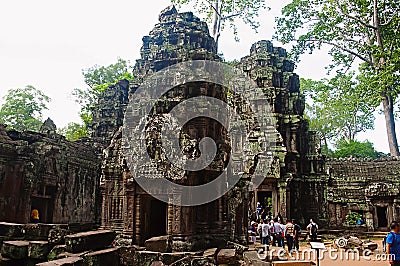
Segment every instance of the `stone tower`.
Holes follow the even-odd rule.
[[[250,165],[234,188],[222,197],[207,204],[191,207],[185,207],[162,202],[151,196],[138,185],[133,177],[144,175],[170,179],[179,184],[190,186],[209,182],[219,175],[226,162],[223,158],[203,171],[191,172],[180,175],[171,170],[167,170],[159,177],[153,166],[143,165],[132,173],[128,169],[122,146],[122,132],[123,120],[121,116],[136,91],[147,76],[162,70],[177,63],[194,60],[222,61],[217,55],[215,42],[209,34],[207,24],[189,12],[179,14],[174,7],[169,7],[160,14],[159,22],[149,34],[143,38],[143,45],[141,49],[141,59],[137,60],[134,72],[136,81],[129,83],[122,81],[106,90],[100,98],[98,110],[94,114],[93,136],[105,145],[102,170],[101,189],[103,198],[102,213],[102,226],[116,230],[137,244],[142,244],[151,237],[168,235],[171,249],[176,251],[195,250],[212,246],[224,246],[228,240],[246,244],[249,210],[253,212],[257,200],[264,203],[273,202],[267,207],[274,215],[279,213],[284,217],[304,219],[302,212],[306,208],[297,202],[301,195],[296,188],[307,175],[318,176],[323,172],[323,159],[318,150],[318,141],[313,133],[308,131],[308,126],[303,117],[305,101],[299,90],[299,77],[293,73],[294,63],[288,60],[285,49],[273,47],[270,41],[260,41],[252,46],[250,55],[242,59],[238,65],[262,92],[257,100],[261,107],[269,104],[275,121],[270,133],[276,144],[271,147],[272,164],[259,187],[251,189],[251,169],[255,167]],[[171,169],[169,163],[163,160],[162,151],[159,142],[158,124],[177,103],[201,95],[209,96],[227,102],[230,97],[228,91],[219,85],[200,82],[194,82],[175,87],[163,96],[154,108],[154,115],[150,118],[148,136],[152,136],[147,149],[150,156],[158,161],[157,167],[163,169]],[[181,131],[185,139],[194,140],[209,137],[213,138],[218,147],[219,159],[230,153],[232,142],[220,124],[205,117],[188,122]],[[180,192],[176,191],[166,195],[175,202],[180,196]],[[260,158],[252,160],[254,164],[264,159]],[[247,108],[239,103],[238,108],[243,109]]]

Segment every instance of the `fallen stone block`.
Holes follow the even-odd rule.
[[[212,249],[208,249],[204,251],[203,256],[203,257],[208,258],[212,258],[214,263],[216,262],[216,258],[218,249],[216,248],[210,248]]]
[[[230,249],[234,249],[236,250],[236,254],[241,255],[246,251],[248,251],[249,248],[246,246],[236,243],[228,241],[227,243],[227,247]]]
[[[24,235],[23,226],[22,224],[0,222],[0,236],[16,237],[20,237]]]
[[[29,242],[27,241],[4,241],[1,250],[1,255],[4,257],[14,259],[24,259],[28,257],[28,250]]]
[[[378,248],[378,244],[373,242],[367,242],[369,243],[364,243],[362,244],[363,248],[364,249],[368,249],[372,251],[376,250]]]
[[[191,266],[217,266],[217,264],[215,264],[215,260],[214,262],[212,258],[197,257],[193,257],[191,261]]]
[[[25,239],[28,240],[48,240],[48,236],[50,231],[53,230],[61,229],[66,230],[69,226],[65,224],[47,224],[39,223],[37,224],[24,224],[23,226],[23,230],[25,235]]]
[[[108,248],[110,249],[101,250],[93,252],[88,253],[83,257],[85,262],[88,266],[103,266],[118,265],[119,263],[119,258],[118,249],[120,248]]]
[[[147,251],[139,251],[135,253],[135,257],[134,260],[135,264],[133,265],[152,265],[150,264],[157,261],[161,261],[161,253],[157,252]]]
[[[164,253],[171,252],[172,248],[171,243],[172,245],[171,237],[169,236],[161,236],[159,237],[154,237],[149,239],[145,241],[145,244],[146,250],[155,252],[159,252]]]
[[[119,253],[120,265],[128,266],[129,265],[134,265],[135,256],[136,250],[137,252],[136,246],[121,246],[118,251]]]
[[[73,253],[78,253],[87,250],[96,250],[108,247],[111,245],[116,236],[115,232],[108,230],[100,230],[96,231],[89,231],[65,236],[66,251]]]
[[[236,250],[234,249],[222,249],[218,252],[217,259],[217,264],[235,264],[236,262]]]
[[[64,244],[65,242],[65,236],[66,236],[71,233],[70,232],[68,229],[62,228],[53,228],[49,230],[47,237],[48,242],[54,244]]]
[[[161,254],[161,258],[160,260],[167,265],[169,265],[183,258],[188,254],[184,252],[173,252],[171,253],[163,253]]]
[[[31,241],[29,242],[28,251],[28,257],[35,259],[37,259],[46,260],[50,251],[52,250],[53,245],[48,243],[47,241]]]
[[[67,257],[69,258],[65,258],[42,263],[36,264],[36,266],[86,266],[83,259],[79,257]]]
[[[264,254],[258,254],[258,252],[254,251],[247,251],[243,253],[243,258],[247,266],[248,265],[270,265],[266,262],[262,261],[263,255]]]
[[[55,245],[51,250],[48,255],[47,260],[50,261],[57,259],[59,256],[61,254],[66,252],[66,245]]]

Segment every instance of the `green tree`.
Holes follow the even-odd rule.
[[[116,63],[105,66],[96,65],[92,67],[82,70],[84,80],[88,87],[82,89],[78,88],[73,91],[76,100],[81,106],[80,116],[83,122],[81,126],[80,132],[87,132],[87,128],[92,122],[92,111],[97,103],[100,93],[106,90],[111,85],[116,83],[122,79],[133,80],[132,67],[128,61],[118,58]],[[76,128],[75,124],[72,128]]]
[[[386,124],[387,134],[391,155],[399,155],[399,151],[395,128],[394,110],[393,105],[399,92],[398,82],[400,73],[400,6],[398,0],[293,0],[282,9],[282,16],[277,19],[277,30],[274,37],[284,43],[295,42],[292,52],[294,59],[299,59],[299,55],[308,51],[312,53],[315,49],[319,49],[325,45],[331,48],[329,52],[333,59],[332,68],[337,67],[338,71],[345,71],[351,67],[362,65],[360,69],[364,77],[364,88],[372,91],[375,107],[382,103]]]
[[[89,136],[89,134],[87,128],[81,124],[73,122],[71,123],[70,123],[66,126],[58,130],[58,133],[64,136],[70,141],[76,141]]]
[[[331,79],[324,79],[320,81],[315,81],[308,79],[301,79],[301,90],[307,97],[306,113],[310,122],[310,128],[317,131],[321,134],[325,150],[328,146],[328,140],[335,141],[342,139],[348,142],[354,141],[358,133],[374,128],[374,122],[375,118],[373,114],[375,109],[371,101],[371,96],[369,92],[363,89],[358,80],[353,77],[354,72],[348,75],[340,74]]]
[[[38,131],[43,122],[42,119],[42,114],[43,110],[48,109],[47,105],[51,99],[41,91],[29,85],[24,88],[10,89],[4,97],[4,102],[0,109],[0,123],[5,124],[12,129],[20,131],[30,130],[33,131]]]
[[[368,141],[361,142],[353,140],[349,141],[349,142],[345,140],[342,140],[337,143],[336,148],[334,152],[334,157],[339,158],[346,158],[350,157],[361,158],[366,158],[375,159],[381,157],[387,156],[386,154],[376,151],[372,143]]]
[[[266,9],[265,0],[191,0],[171,0],[172,3],[181,6],[189,3],[193,4],[196,11],[204,15],[206,19],[210,24],[211,33],[218,47],[218,43],[221,32],[227,24],[233,29],[236,41],[238,40],[237,27],[235,23],[236,19],[240,19],[245,23],[249,25],[255,32],[259,26],[259,23],[256,19],[259,15],[260,10]]]

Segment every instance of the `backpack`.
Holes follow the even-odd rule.
[[[311,235],[317,235],[317,226],[314,222],[312,225],[311,223],[311,231],[310,229]]]
[[[301,232],[301,228],[298,224],[294,224],[294,229],[299,235]]]
[[[294,234],[295,228],[294,230],[294,226],[293,224],[290,224],[286,225],[286,234],[290,236],[293,236]]]

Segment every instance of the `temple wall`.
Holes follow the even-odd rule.
[[[332,160],[327,162],[327,195],[326,200],[329,206],[330,226],[342,226],[349,211],[356,211],[364,214],[369,229],[375,229],[383,227],[387,227],[392,220],[398,220],[400,217],[400,195],[399,191],[400,187],[400,158],[394,157],[388,157],[375,160],[363,159],[348,159]]]
[[[38,208],[40,215],[40,221],[48,223],[97,223],[99,216],[99,197],[98,190],[100,162],[95,150],[92,146],[77,142],[70,142],[50,129],[40,132],[28,132],[6,131],[4,126],[0,124],[0,220],[9,222],[26,223],[30,221],[30,213],[32,208]]]

